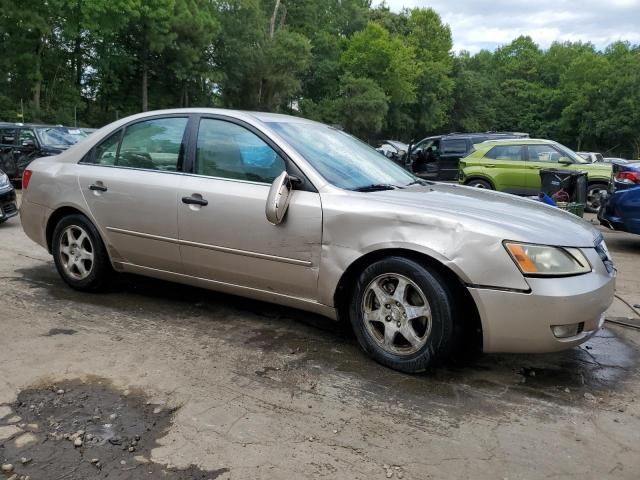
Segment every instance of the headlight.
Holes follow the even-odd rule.
[[[519,243],[505,242],[504,245],[514,261],[524,275],[529,276],[562,276],[577,275],[591,272],[591,265],[580,249],[576,248],[570,248],[523,244]]]
[[[8,176],[4,173],[2,172],[0,172],[0,188],[6,187],[6,186],[10,185],[10,181]]]

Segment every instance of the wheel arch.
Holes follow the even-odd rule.
[[[53,232],[61,219],[70,215],[81,215],[88,219],[87,220],[93,224],[101,237],[102,235],[92,218],[79,208],[71,205],[63,205],[54,210],[47,220],[45,232],[45,236],[48,252],[52,253]],[[104,238],[101,238],[105,246]]]
[[[452,269],[433,257],[421,252],[402,248],[385,248],[369,252],[355,259],[345,270],[339,280],[334,293],[334,303],[340,322],[348,317],[348,307],[358,275],[368,266],[379,260],[392,256],[396,256],[412,260],[422,265],[428,266],[434,269],[444,277],[456,296],[462,299],[461,306],[461,316],[463,320],[462,328],[474,348],[481,350],[483,343],[481,318],[476,303],[467,288],[464,281]]]
[[[464,185],[468,185],[471,181],[476,180],[481,180],[486,182],[490,185],[493,190],[497,190],[494,182],[489,178],[479,174],[473,174],[473,175],[465,179],[464,184]]]

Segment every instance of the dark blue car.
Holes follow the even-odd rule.
[[[608,196],[598,213],[598,218],[602,224],[612,229],[636,234],[640,234],[640,163],[614,163],[612,170],[612,177],[609,185]]]

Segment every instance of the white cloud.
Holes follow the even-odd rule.
[[[640,0],[497,0],[387,0],[387,4],[393,11],[399,11],[403,8],[426,7],[433,7],[451,27],[455,51],[468,50],[474,53],[484,48],[492,49],[509,42],[521,35],[527,35],[544,48],[549,47],[553,41],[577,41],[590,42],[600,49],[617,40],[627,40],[636,44],[640,43]]]

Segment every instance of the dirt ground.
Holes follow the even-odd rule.
[[[24,236],[18,218],[0,226],[0,462],[8,469],[0,478],[40,480],[165,478],[170,479],[297,479],[302,478],[371,479],[378,478],[437,479],[640,478],[640,331],[610,324],[588,343],[565,353],[545,355],[485,355],[469,365],[443,368],[412,377],[381,367],[362,355],[354,339],[337,325],[306,313],[149,279],[123,277],[118,291],[99,295],[80,294],[67,288],[57,275],[50,256]],[[619,268],[618,293],[634,305],[640,302],[640,236],[606,232],[606,239]],[[632,311],[617,301],[609,312],[612,317],[633,317]]]

